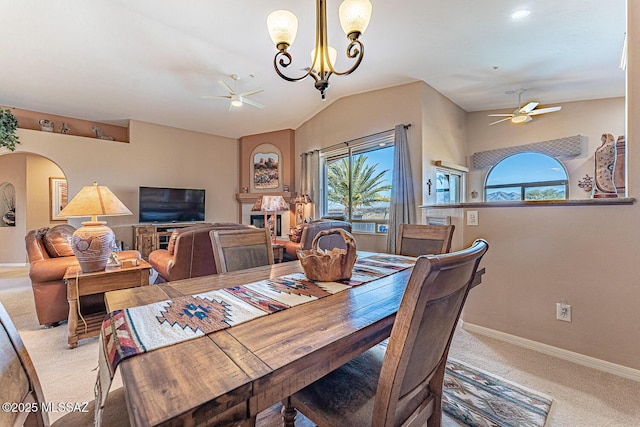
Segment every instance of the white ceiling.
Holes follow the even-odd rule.
[[[67,0],[62,2],[31,0],[0,0],[0,105],[108,123],[121,123],[133,119],[236,138],[242,136],[299,126],[329,104],[347,95],[423,80],[467,111],[515,109],[518,95],[507,95],[504,91],[526,88],[522,101],[537,100],[542,106],[577,100],[624,96],[625,76],[619,66],[625,30],[625,0],[372,0],[373,16],[368,29],[361,39],[365,46],[365,57],[359,69],[349,76],[332,76],[324,103],[310,78],[293,84],[278,77],[272,67],[275,51],[266,29],[266,16],[275,9],[289,9],[299,17],[299,33],[290,51],[293,56],[291,75],[308,66],[314,41],[315,2],[295,0],[153,0]],[[217,81],[232,74],[240,75],[240,92],[260,87],[265,91],[250,97],[266,106],[261,110],[247,105],[229,113],[227,100],[202,99],[202,95],[226,95]],[[339,51],[337,68],[342,71],[351,65],[341,56],[347,44],[336,15],[340,0],[328,0],[329,42]],[[515,23],[508,15],[522,6],[533,11],[527,19]]]

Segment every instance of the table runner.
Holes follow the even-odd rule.
[[[100,336],[99,370],[95,389],[96,399],[95,426],[101,426],[102,412],[114,374],[119,363],[127,358],[224,329],[263,316],[340,292],[412,267],[415,263],[416,258],[389,254],[372,254],[356,260],[351,279],[334,282],[320,282],[308,280],[303,273],[296,273],[233,287],[180,297],[146,305],[113,311],[106,316],[102,325]]]

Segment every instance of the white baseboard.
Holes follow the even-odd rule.
[[[0,267],[23,267],[28,266],[28,263],[0,263]]]
[[[640,370],[631,368],[563,349],[534,341],[488,328],[465,322],[460,321],[464,330],[482,335],[522,347],[534,350],[538,352],[602,371],[616,375],[636,381],[640,381]]]

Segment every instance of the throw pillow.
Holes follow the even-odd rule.
[[[297,225],[293,230],[291,234],[290,240],[295,243],[299,243],[301,239],[302,231],[302,225]]]
[[[49,256],[53,258],[60,257],[75,256],[72,247],[72,236],[75,230],[73,226],[66,224],[60,224],[51,228],[44,234],[43,239],[44,244]]]

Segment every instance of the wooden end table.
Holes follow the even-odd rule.
[[[280,263],[283,261],[284,249],[284,245],[279,243],[272,243],[272,249],[273,253],[274,263]]]
[[[136,266],[126,267],[109,267],[104,271],[88,273],[82,273],[80,266],[74,266],[68,267],[63,278],[67,286],[67,297],[69,304],[68,327],[68,347],[75,348],[78,344],[78,340],[99,335],[102,322],[106,314],[105,311],[88,314],[82,314],[79,300],[81,296],[100,294],[111,291],[148,285],[151,266],[144,260],[138,258]],[[128,261],[124,260],[125,266]]]

